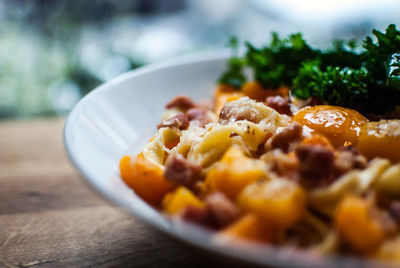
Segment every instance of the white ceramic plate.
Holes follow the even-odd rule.
[[[156,126],[159,122],[166,103],[175,96],[179,94],[185,94],[197,101],[203,99],[210,99],[215,88],[217,79],[226,66],[227,52],[223,51],[214,53],[200,54],[134,70],[108,82],[94,90],[80,101],[69,115],[64,130],[64,140],[67,151],[72,162],[90,184],[107,198],[126,209],[134,215],[156,228],[174,237],[212,253],[249,264],[270,265],[284,267],[324,267],[341,265],[343,267],[352,267],[360,262],[352,260],[317,260],[289,249],[280,249],[269,247],[234,245],[222,245],[214,242],[210,233],[194,225],[170,221],[139,198],[120,180],[118,167],[120,158],[127,154],[133,155],[139,153],[141,148],[156,131]]]

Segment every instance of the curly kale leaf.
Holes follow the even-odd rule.
[[[373,34],[376,38],[375,43],[371,37],[366,38],[363,45],[364,51],[359,54],[344,50],[337,46],[333,52],[322,53],[319,60],[302,63],[302,67],[294,80],[292,90],[292,94],[298,98],[305,99],[312,97],[320,98],[331,104],[354,108],[366,113],[383,113],[389,110],[393,110],[395,106],[400,104],[400,53],[400,32],[396,30],[395,25],[389,25],[384,33],[373,29]]]
[[[393,55],[400,52],[400,31],[397,30],[394,24],[388,26],[385,33],[374,30],[372,32],[375,37],[377,41],[375,43],[371,37],[366,37],[363,46],[365,50],[363,54],[366,69],[367,69],[371,77],[372,77],[380,83],[386,84],[387,80],[390,76],[390,72]]]
[[[320,64],[322,69],[326,69],[328,66],[347,67],[355,69],[361,68],[362,64],[362,55],[356,52],[356,44],[354,40],[350,41],[346,44],[343,40],[334,40],[332,48],[326,51],[320,51],[318,56]]]
[[[291,87],[292,94],[298,98],[305,99],[312,97],[320,98],[331,104],[355,108],[367,113],[381,113],[392,109],[400,103],[400,33],[394,25],[389,25],[384,33],[373,29],[375,40],[371,37],[366,37],[361,48],[357,48],[355,42],[346,43],[340,40],[334,41],[332,48],[324,51],[310,47],[303,38],[301,34],[294,34],[285,39],[280,39],[276,33],[272,34],[272,40],[269,45],[259,48],[254,47],[251,43],[246,43],[247,53],[241,58],[234,56],[229,62],[230,69],[222,75],[220,81],[239,88],[246,80],[242,70],[246,66],[253,70],[254,80],[258,81],[264,88],[277,88],[281,86],[287,86]]]
[[[228,68],[226,72],[220,77],[218,82],[221,84],[226,84],[236,89],[240,89],[242,85],[246,82],[246,77],[244,74],[243,69],[245,65],[245,59],[238,57],[238,40],[236,37],[232,36],[229,42],[229,45],[233,51],[233,56],[229,59],[228,64]]]
[[[254,73],[254,77],[264,88],[277,88],[281,86],[291,86],[294,78],[297,74],[299,68],[302,62],[317,57],[318,51],[313,50],[302,37],[300,33],[291,35],[286,39],[280,39],[276,33],[273,33],[271,45],[257,49],[249,43],[246,43],[247,51],[245,58],[249,67],[253,69]]]
[[[310,96],[325,100],[329,103],[335,105],[358,108],[360,107],[354,107],[365,97],[368,90],[368,75],[366,69],[355,69],[347,67],[337,67],[329,66],[324,69],[320,67],[320,61],[311,61],[303,63],[298,75],[294,81],[291,93],[298,98],[303,99],[309,98]]]
[[[243,72],[243,69],[244,63],[243,59],[237,58],[233,58],[229,59],[228,64],[228,69],[219,79],[219,83],[222,84],[226,84],[236,89],[240,89],[242,85],[246,82],[246,77]]]

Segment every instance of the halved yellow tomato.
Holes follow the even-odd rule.
[[[382,120],[377,122],[369,122],[362,127],[358,142],[358,147],[359,151],[369,158],[380,157],[387,158],[394,162],[400,161],[400,120]]]
[[[357,143],[357,139],[360,133],[361,128],[368,120],[358,112],[354,110],[337,106],[327,105],[320,105],[318,106],[306,107],[297,112],[294,117],[294,121],[295,121],[326,137],[331,141],[333,145],[337,147],[349,142],[354,145]]]

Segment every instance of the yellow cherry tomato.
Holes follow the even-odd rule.
[[[317,133],[323,135],[331,141],[333,145],[337,147],[349,142],[354,145],[357,143],[357,139],[360,133],[361,128],[368,120],[361,114],[354,110],[337,106],[327,105],[320,105],[318,106],[306,107],[297,112],[294,117],[294,121],[295,121],[311,129]]]
[[[400,161],[400,120],[382,120],[377,122],[369,122],[362,127],[357,146],[360,151],[366,156],[370,159],[376,157],[382,157],[387,158],[394,162]]]

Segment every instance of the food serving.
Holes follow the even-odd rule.
[[[137,195],[169,217],[190,222],[215,232],[215,241],[241,241],[298,248],[320,255],[353,255],[388,261],[400,262],[400,56],[400,33],[394,25],[389,25],[385,32],[373,31],[374,39],[367,36],[361,47],[352,42],[335,41],[331,49],[323,50],[313,48],[297,33],[283,40],[273,33],[271,44],[259,49],[246,42],[247,51],[242,58],[237,55],[237,39],[230,40],[235,54],[228,62],[228,69],[221,76],[212,102],[202,101],[196,103],[187,96],[177,96],[168,103],[157,132],[137,155],[123,157],[120,162],[121,178]]]

